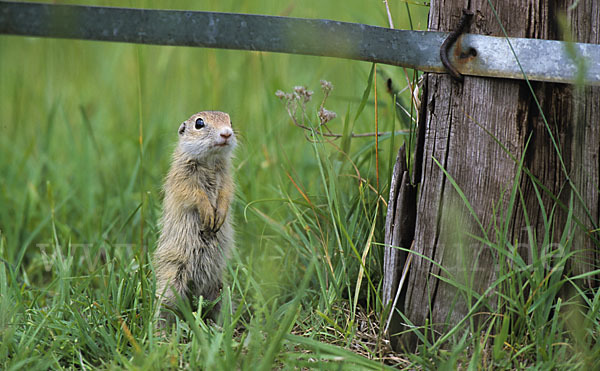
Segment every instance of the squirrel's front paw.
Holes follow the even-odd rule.
[[[215,214],[214,210],[211,206],[210,208],[206,208],[202,210],[198,210],[202,230],[212,230],[214,229],[215,219]]]
[[[221,228],[225,221],[226,217],[226,211],[225,209],[217,208],[215,211],[214,225],[212,229],[215,233],[216,232]]]

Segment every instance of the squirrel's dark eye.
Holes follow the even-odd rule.
[[[198,118],[195,122],[195,129],[200,129],[204,127],[205,125],[205,123],[202,118]]]

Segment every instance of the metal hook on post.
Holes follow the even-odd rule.
[[[457,40],[461,34],[465,33],[469,27],[474,13],[467,9],[463,9],[461,18],[458,27],[452,32],[448,36],[443,43],[440,49],[440,56],[442,63],[446,69],[449,74],[457,81],[462,82],[464,78],[463,76],[451,63],[448,56],[449,50],[454,44]],[[474,50],[469,53],[475,53],[472,55],[476,55],[476,51]]]

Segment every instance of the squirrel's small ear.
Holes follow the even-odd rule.
[[[179,135],[183,135],[185,131],[185,128],[186,124],[184,121],[180,126],[178,130]]]

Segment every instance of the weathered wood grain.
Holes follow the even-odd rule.
[[[382,319],[385,324],[381,327],[386,330],[388,335],[392,335],[394,344],[397,342],[394,335],[404,330],[397,311],[403,311],[402,305],[406,291],[406,285],[399,287],[402,271],[408,255],[407,251],[402,249],[409,249],[413,240],[416,215],[416,194],[417,188],[412,184],[407,166],[405,146],[403,145],[398,152],[393,174],[393,179],[390,189],[390,195],[388,203],[388,211],[386,219],[384,258],[383,301],[384,306],[388,307],[390,319],[386,316]]]
[[[395,291],[399,280],[398,275],[404,264],[404,259],[400,260],[401,251],[392,247],[397,239],[399,226],[395,223],[397,212],[397,200],[404,173],[408,170],[406,164],[406,155],[405,144],[399,150],[397,155],[396,162],[394,166],[388,202],[388,208],[386,218],[384,244],[385,242],[384,253],[384,275],[382,289],[383,304],[386,306],[393,300]]]

